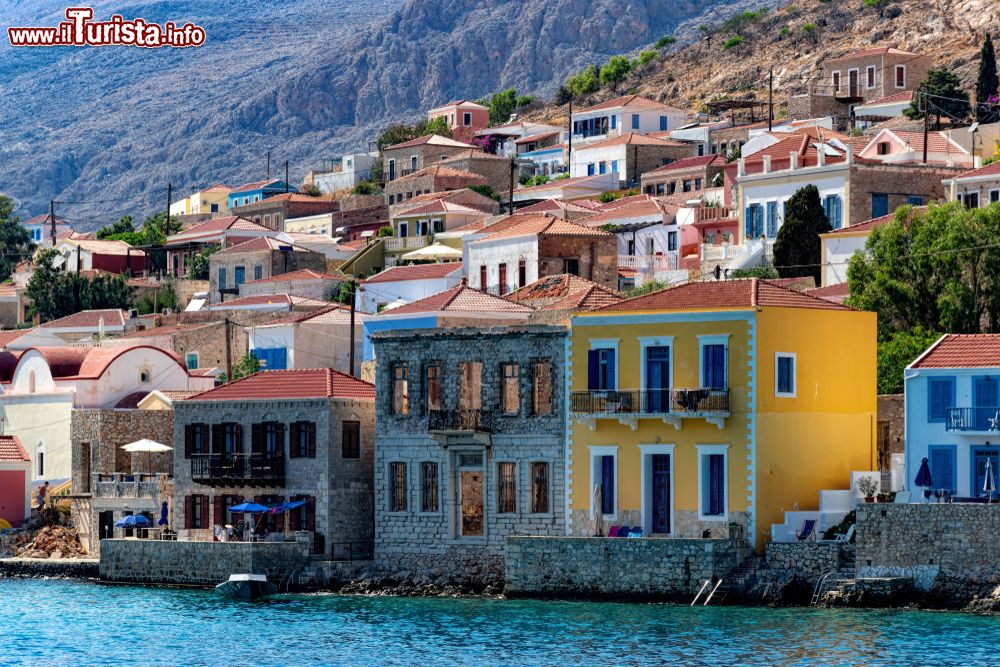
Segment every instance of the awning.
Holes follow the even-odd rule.
[[[458,260],[462,259],[462,251],[439,243],[434,244],[406,253],[401,257],[405,261],[428,260]]]
[[[143,439],[125,445],[121,447],[124,451],[131,452],[148,452],[157,453],[161,452],[172,451],[173,447],[148,439]]]

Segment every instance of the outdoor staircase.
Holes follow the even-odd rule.
[[[714,602],[720,605],[731,593],[739,595],[743,594],[754,581],[759,570],[767,569],[767,565],[763,556],[753,554],[728,573],[716,581],[710,579],[705,581],[691,604],[693,606],[698,603],[699,599],[703,599],[702,605],[707,606]]]

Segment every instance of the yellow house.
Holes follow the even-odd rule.
[[[773,523],[782,523],[784,510],[817,508],[819,490],[845,488],[852,470],[871,470],[874,464],[876,407],[876,316],[796,292],[762,279],[693,283],[617,303],[573,317],[569,351],[568,527],[573,535],[592,535],[592,510],[600,498],[605,525],[640,527],[646,537],[726,537],[733,522],[759,548]]]
[[[171,203],[170,214],[174,216],[204,214],[209,214],[213,217],[217,217],[229,215],[228,202],[228,196],[232,189],[222,184],[217,184]]]

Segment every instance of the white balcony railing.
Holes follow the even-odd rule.
[[[619,268],[623,268],[632,269],[641,272],[651,271],[656,272],[670,271],[677,270],[678,266],[678,255],[674,252],[661,255],[618,255],[618,264]]]
[[[398,251],[419,249],[427,246],[429,237],[422,236],[417,237],[395,238],[386,238],[384,248],[387,251]]]
[[[704,261],[717,261],[728,260],[737,257],[744,249],[743,245],[726,243],[724,244],[702,244],[701,249],[701,259]]]

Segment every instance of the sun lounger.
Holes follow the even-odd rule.
[[[608,529],[607,537],[617,537],[619,532],[621,528],[619,525],[613,525]]]
[[[814,531],[817,521],[813,519],[804,520],[802,531],[796,533],[797,541],[804,541],[812,539],[815,539]]]
[[[855,533],[856,527],[853,523],[849,528],[847,532],[839,535],[835,536],[834,542],[839,543],[850,543]]]

